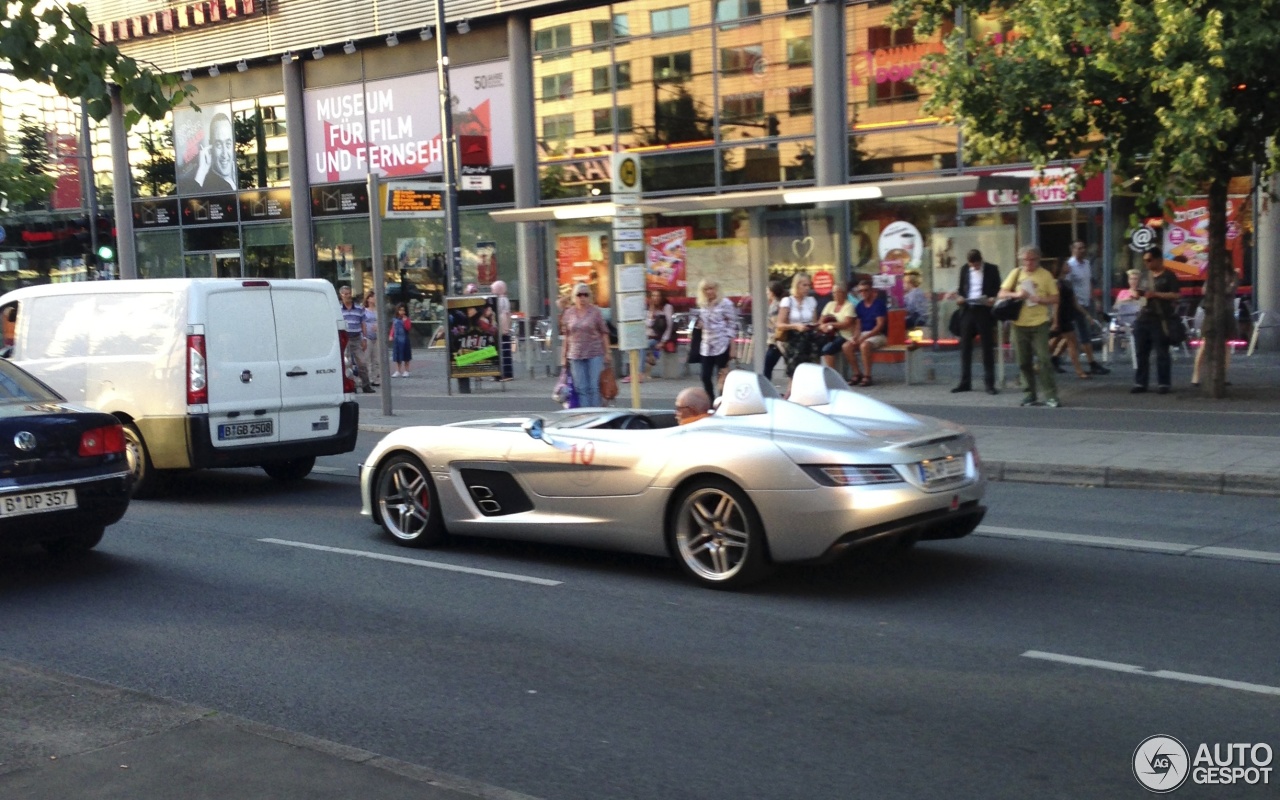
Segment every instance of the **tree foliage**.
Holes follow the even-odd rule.
[[[85,98],[89,116],[99,121],[107,117],[111,107],[110,86],[118,86],[126,112],[126,126],[131,127],[144,117],[159,120],[172,108],[186,99],[190,87],[183,86],[177,76],[161,74],[125,55],[114,45],[98,41],[83,6],[52,4],[38,0],[8,0],[5,4],[6,15],[0,22],[0,61],[5,62],[18,79],[50,85],[66,98]]]
[[[933,94],[925,109],[945,117],[953,117],[963,132],[967,159],[992,162],[1027,161],[1042,167],[1049,161],[1084,157],[1086,177],[1109,167],[1131,180],[1145,203],[1168,203],[1191,194],[1208,193],[1210,208],[1210,261],[1206,299],[1206,333],[1212,395],[1223,397],[1225,337],[1230,311],[1225,235],[1227,182],[1234,176],[1251,174],[1256,163],[1280,168],[1280,156],[1268,143],[1280,130],[1280,0],[970,0],[895,0],[895,25],[913,25],[924,36],[942,28],[962,7],[966,15],[1000,13],[1007,31],[999,40],[967,37],[962,26],[945,38],[945,51],[931,58],[933,68],[917,74],[918,82]]]

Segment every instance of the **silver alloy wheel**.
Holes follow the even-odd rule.
[[[703,487],[686,496],[676,519],[675,540],[679,554],[687,568],[698,577],[709,582],[723,582],[733,578],[741,571],[749,556],[751,543],[748,518],[744,510],[729,493],[719,487]]]
[[[415,541],[427,531],[431,515],[431,494],[426,475],[416,464],[406,460],[400,460],[388,465],[379,475],[376,494],[380,515],[386,529],[396,538],[405,541]]]

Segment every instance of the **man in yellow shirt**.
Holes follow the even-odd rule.
[[[1037,399],[1036,374],[1032,356],[1039,364],[1039,379],[1044,398],[1044,405],[1055,408],[1060,406],[1049,349],[1049,333],[1054,305],[1058,302],[1058,290],[1056,281],[1048,271],[1039,267],[1041,252],[1036,246],[1023,246],[1019,252],[1019,266],[1002,283],[998,298],[1015,298],[1024,300],[1022,310],[1012,326],[1012,337],[1024,391],[1022,406],[1041,405]]]

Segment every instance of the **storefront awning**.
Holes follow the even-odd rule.
[[[897,200],[932,199],[963,196],[986,191],[1029,191],[1031,179],[1024,177],[985,175],[964,175],[951,177],[888,181],[877,183],[855,183],[833,186],[778,189],[645,199],[639,207],[642,214],[704,213],[713,211],[772,206],[801,205],[874,199]],[[555,205],[528,209],[512,209],[489,212],[496,222],[535,222],[614,217],[617,206],[611,202]]]

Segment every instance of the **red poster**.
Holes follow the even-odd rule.
[[[687,243],[693,236],[692,227],[677,227],[675,228],[650,228],[645,230],[646,256],[646,288],[650,290],[659,289],[670,295],[684,296],[687,283],[686,273],[687,255]]]
[[[1207,198],[1192,198],[1183,205],[1174,207],[1172,216],[1166,218],[1166,231],[1164,237],[1164,260],[1166,268],[1171,270],[1183,281],[1202,283],[1207,277],[1209,250],[1208,236],[1209,214]],[[1243,276],[1243,251],[1241,240],[1241,227],[1238,217],[1244,198],[1234,197],[1227,200],[1227,223],[1226,246],[1228,258],[1238,276]]]
[[[603,231],[581,234],[566,234],[557,236],[557,274],[561,298],[568,299],[574,285],[583,282],[592,288],[595,304],[606,307],[610,306],[610,235]]]

